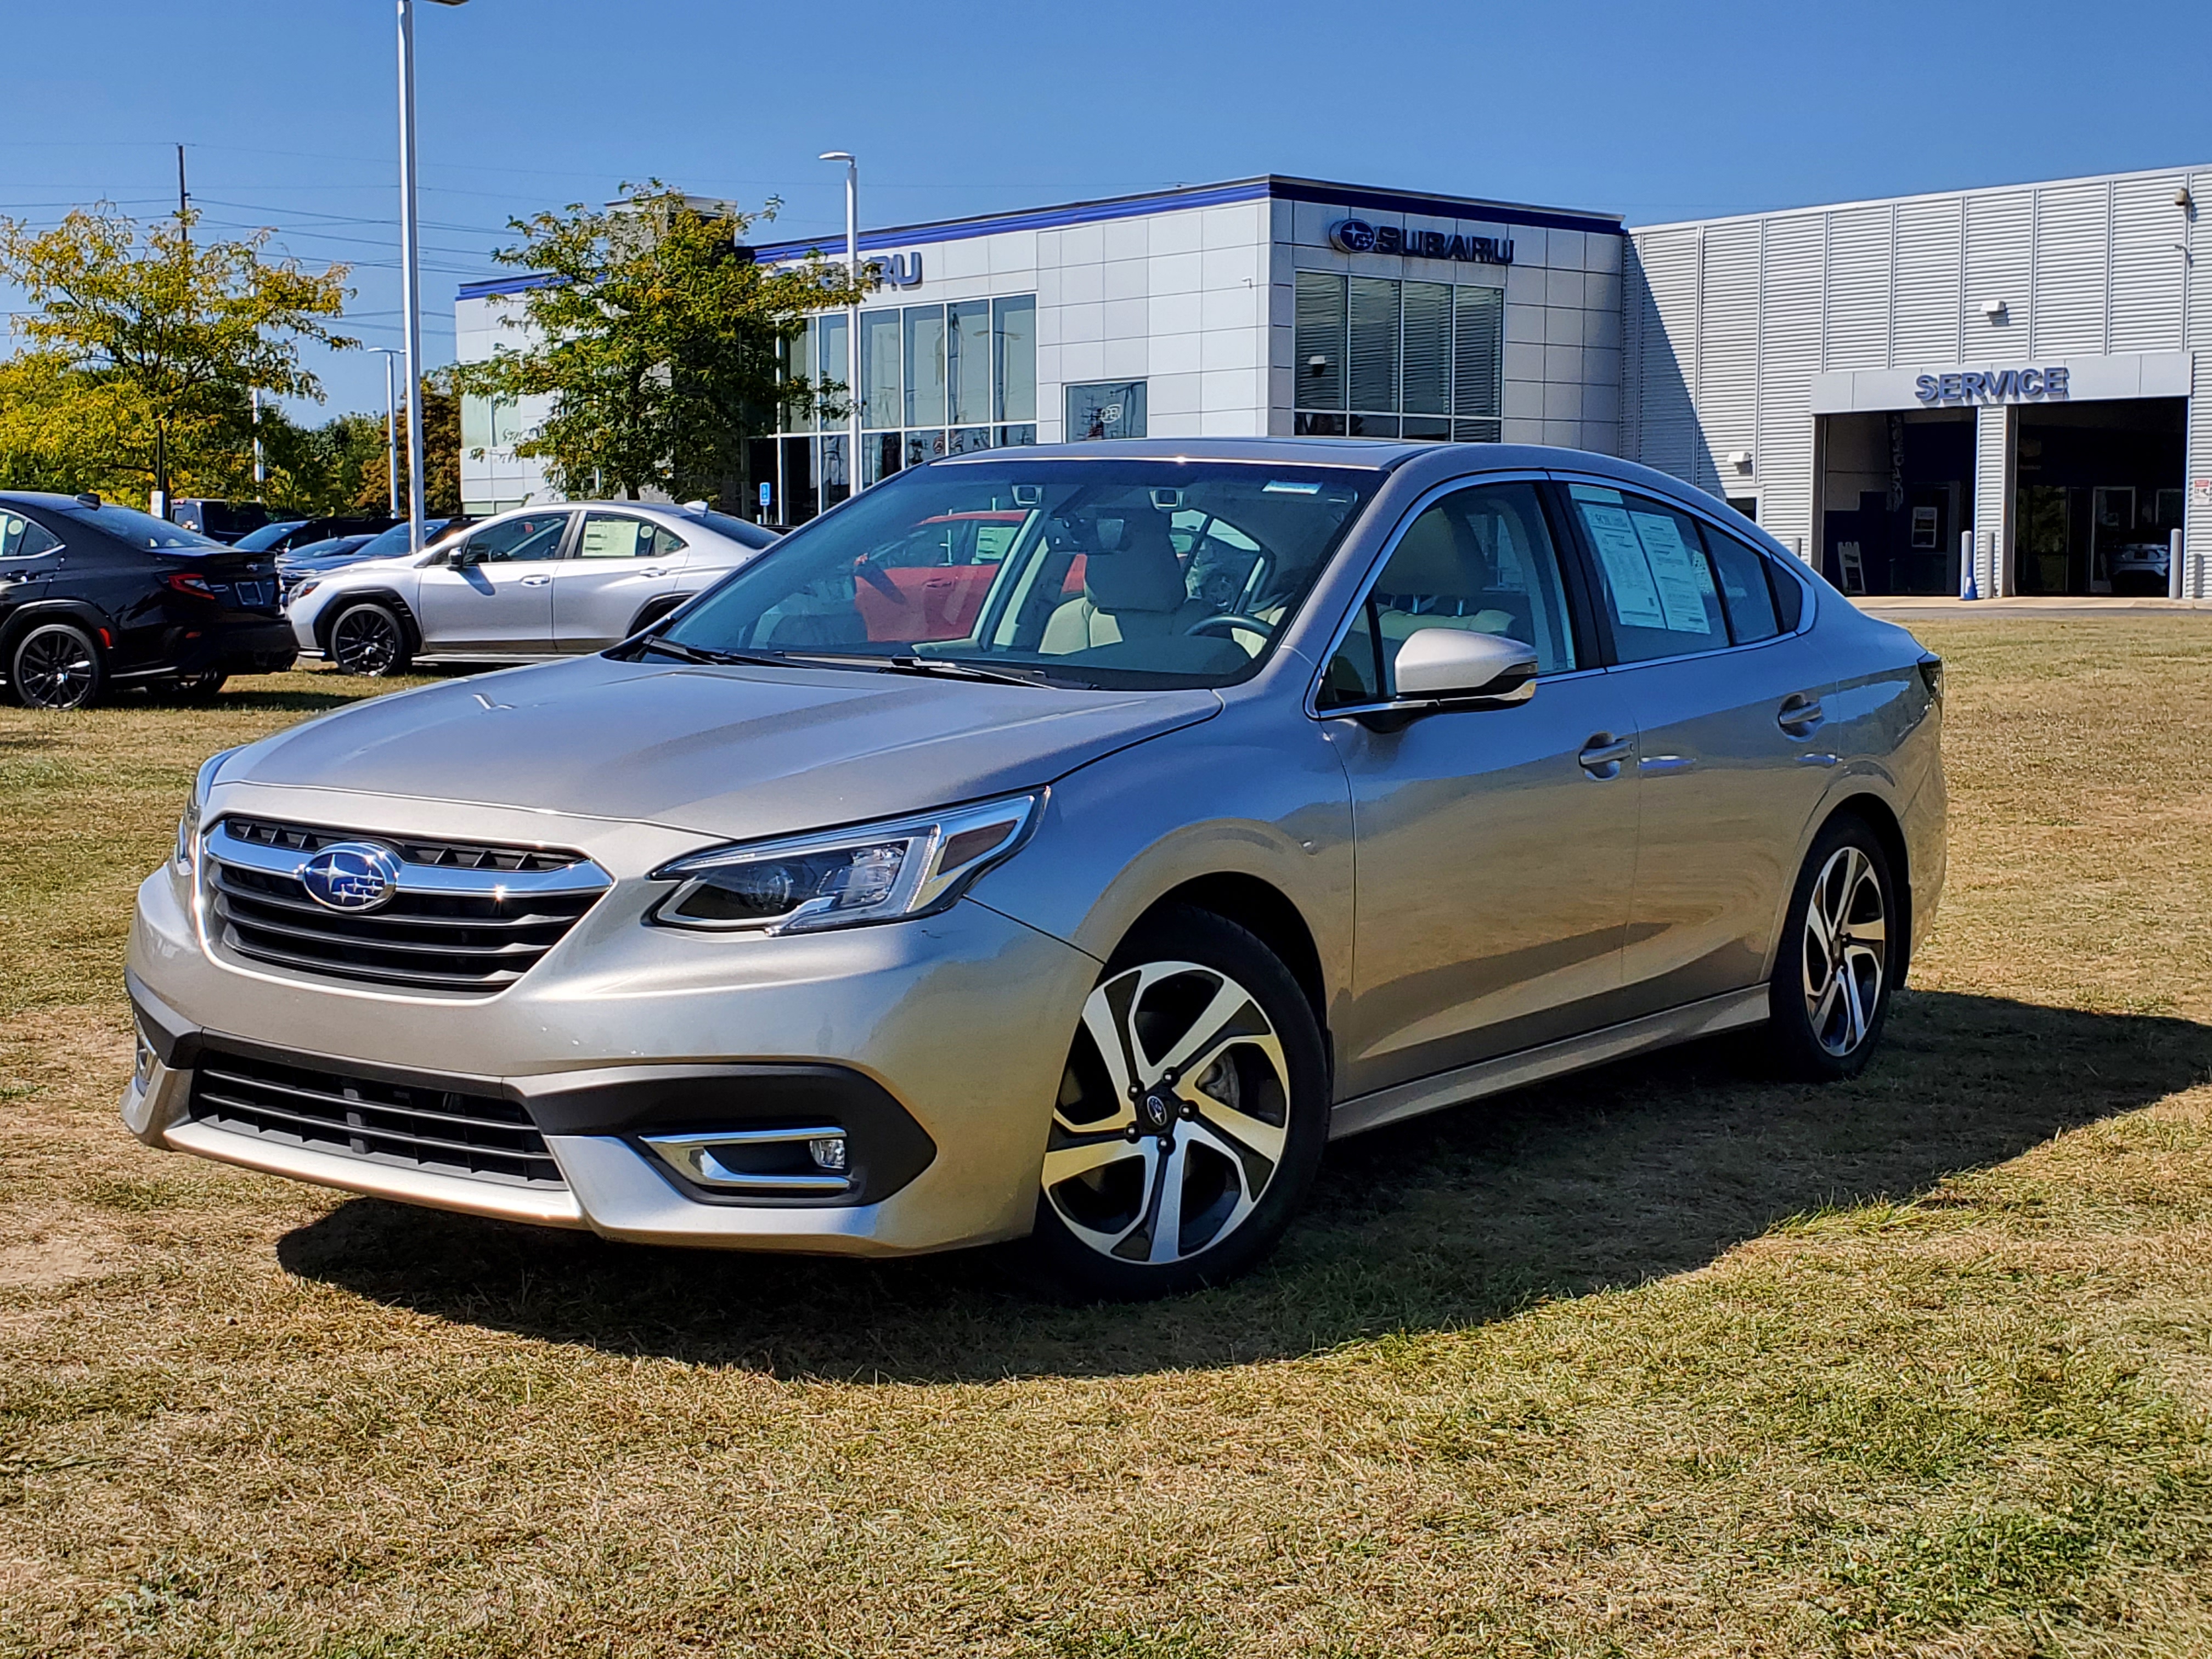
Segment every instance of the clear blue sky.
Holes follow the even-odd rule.
[[[750,204],[781,197],[776,236],[842,229],[841,174],[815,155],[843,147],[862,156],[864,221],[888,224],[1272,172],[1620,211],[1634,223],[1782,205],[2212,160],[2212,8],[2200,0],[1988,3],[1601,3],[1317,4],[1310,0],[1130,0],[1103,4],[739,5],[723,0],[472,0],[462,9],[417,6],[428,356],[449,358],[455,283],[488,272],[507,216],[570,201],[599,202],[645,177]],[[353,265],[355,331],[373,345],[398,344],[393,27],[391,0],[82,0],[10,9],[0,144],[0,211],[42,223],[102,196],[146,216],[173,206],[177,142],[210,228],[276,227],[279,246],[307,261]],[[334,408],[381,408],[381,359],[319,361]]]

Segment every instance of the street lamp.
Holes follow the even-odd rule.
[[[859,288],[860,276],[858,250],[857,160],[851,153],[839,151],[823,153],[817,159],[846,163],[847,279],[855,295],[848,310],[848,496],[860,493],[860,360]]]
[[[396,520],[406,515],[401,495],[401,477],[397,413],[396,359],[401,355],[398,349],[388,348],[371,348],[385,357],[387,402],[387,449],[389,486],[390,515]]]
[[[416,185],[413,0],[397,0],[400,143],[403,330],[407,383],[408,514],[410,551],[420,553],[422,545],[424,514],[423,447]],[[458,7],[465,0],[434,0],[435,3]]]

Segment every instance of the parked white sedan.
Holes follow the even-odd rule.
[[[326,657],[343,672],[380,676],[401,672],[415,660],[515,661],[597,652],[632,635],[773,544],[775,532],[702,507],[585,502],[520,509],[489,518],[415,555],[363,562],[311,578],[291,591],[286,608],[302,654]]]

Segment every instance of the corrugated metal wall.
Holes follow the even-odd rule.
[[[1757,493],[1761,522],[1788,544],[1814,547],[1810,377],[1820,371],[2195,348],[2212,357],[2212,243],[2200,216],[2212,185],[2212,166],[1784,212],[1637,231],[1624,296],[1624,453],[1723,495]],[[2193,583],[2212,585],[2212,510],[2191,494],[2189,527]],[[2212,479],[2212,408],[2192,399],[2189,476]],[[2173,198],[2185,185],[2200,205],[2185,215]],[[1747,473],[1726,459],[1744,450],[1753,457]]]

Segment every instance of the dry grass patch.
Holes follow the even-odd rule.
[[[1578,1079],[1345,1145],[1279,1260],[1241,1285],[1149,1309],[1060,1310],[1026,1301],[985,1257],[872,1266],[678,1255],[400,1209],[145,1152],[112,1121],[130,1052],[117,981],[130,888],[160,857],[198,756],[357,689],[317,675],[222,699],[212,714],[120,707],[73,723],[0,715],[0,1104],[10,1128],[0,1200],[0,1653],[372,1655],[720,1653],[1142,1656],[1280,1654],[2185,1656],[2212,1650],[2212,763],[2194,714],[2212,703],[2212,626],[2121,621],[1926,629],[1952,662],[1953,890],[1881,1063],[1846,1088],[1778,1087],[1713,1045]]]

